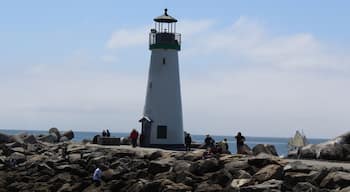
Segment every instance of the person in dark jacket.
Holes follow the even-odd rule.
[[[240,154],[241,152],[242,147],[244,146],[245,138],[246,137],[242,136],[241,132],[238,132],[238,133],[235,137],[237,144],[237,153]]]
[[[189,133],[187,133],[185,137],[185,145],[186,151],[191,151],[191,147],[192,139]]]
[[[106,137],[110,137],[110,133],[108,129],[106,131]]]

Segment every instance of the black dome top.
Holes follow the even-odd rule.
[[[154,18],[154,21],[159,22],[170,23],[177,22],[177,20],[171,16],[167,14],[167,9],[164,9],[164,14],[158,17]]]

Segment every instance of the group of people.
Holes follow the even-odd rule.
[[[107,130],[103,130],[102,132],[102,136],[105,137],[110,137],[111,135],[108,129]]]
[[[216,143],[214,139],[208,134],[204,139],[204,143],[202,147],[203,148],[207,149],[203,155],[204,158],[212,157],[214,155],[212,154],[230,153],[227,138],[224,138],[224,140]],[[243,149],[245,145],[244,143],[245,141],[245,137],[239,131],[235,137],[237,146],[237,152],[238,154],[242,154],[244,153],[244,149]],[[191,149],[192,139],[190,134],[189,133],[185,133],[185,147],[186,151],[190,151]]]

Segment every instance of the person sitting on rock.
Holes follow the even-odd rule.
[[[228,154],[230,153],[228,149],[229,149],[228,142],[227,143],[227,138],[223,138],[225,139],[219,143],[219,145],[221,149],[221,153]]]
[[[185,145],[186,151],[191,151],[191,147],[192,139],[189,133],[186,133],[185,141]]]
[[[238,132],[238,133],[235,137],[237,144],[237,154],[242,154],[242,151],[241,150],[244,145],[245,139],[244,135],[243,137],[241,133],[242,132]]]
[[[205,142],[205,146],[206,148],[210,147],[214,147],[215,140],[208,134],[207,136],[206,134],[206,137],[204,141]]]
[[[106,137],[107,134],[105,130],[102,131],[102,136],[105,137]]]
[[[108,129],[106,131],[106,137],[110,137],[110,133]]]
[[[100,186],[101,182],[102,171],[101,170],[99,167],[97,167],[94,172],[93,175],[92,179],[96,186]]]

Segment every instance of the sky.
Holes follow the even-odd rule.
[[[31,129],[46,130],[51,127],[57,127],[62,130],[97,131],[108,128],[113,132],[128,132],[133,128],[140,128],[138,121],[142,114],[145,99],[148,70],[151,53],[148,49],[148,34],[153,25],[153,18],[163,14],[163,9],[167,8],[170,15],[178,19],[177,32],[182,34],[182,48],[179,53],[184,129],[193,134],[234,135],[239,131],[248,136],[273,137],[292,137],[296,130],[301,130],[310,138],[331,138],[349,131],[350,123],[350,48],[349,1],[274,1],[270,0],[262,1],[112,1],[75,0],[47,1],[42,0],[22,1],[0,1],[0,129]]]

